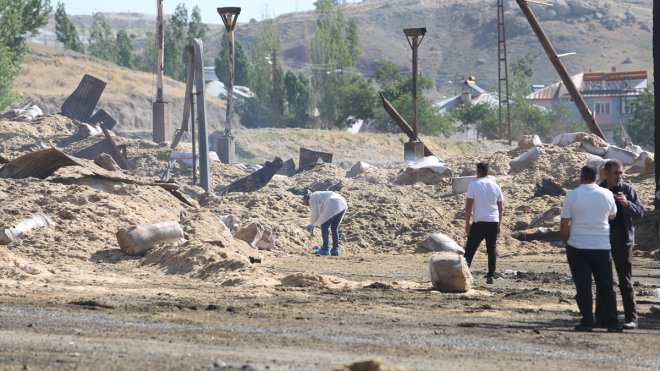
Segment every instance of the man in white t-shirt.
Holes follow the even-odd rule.
[[[306,228],[307,231],[312,232],[316,226],[320,226],[322,237],[322,247],[313,249],[314,255],[331,256],[339,256],[340,252],[340,247],[339,242],[340,238],[339,233],[339,227],[343,219],[347,206],[346,200],[337,193],[329,191],[317,191],[303,197],[303,203],[311,208],[310,223]],[[329,248],[329,230],[332,230],[332,249]]]
[[[592,290],[592,274],[596,285],[597,295],[601,298],[607,318],[606,323],[609,332],[621,332],[621,327],[617,320],[616,297],[613,289],[612,266],[612,260],[610,252],[610,229],[609,220],[616,218],[617,208],[612,193],[596,184],[596,169],[586,166],[581,169],[581,185],[567,194],[561,211],[560,234],[566,246],[566,253],[573,280],[576,287],[576,301],[582,318],[579,324],[575,326],[575,331],[592,331],[594,322]]]
[[[488,272],[486,276],[486,284],[493,284],[496,267],[496,246],[497,236],[500,231],[500,225],[503,215],[503,197],[502,192],[498,184],[490,177],[488,177],[488,164],[481,162],[476,165],[477,180],[469,184],[466,196],[465,215],[465,230],[468,238],[465,250],[465,256],[468,266],[470,266],[475,253],[481,242],[485,239],[488,258]]]

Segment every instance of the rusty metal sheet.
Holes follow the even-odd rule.
[[[75,157],[93,160],[99,155],[103,153],[110,155],[117,164],[124,170],[129,170],[129,166],[127,160],[125,152],[126,148],[123,146],[124,152],[120,151],[114,140],[109,133],[104,124],[100,124],[105,136],[105,139],[79,151],[73,154]]]
[[[295,162],[291,157],[290,159],[284,162],[283,165],[277,173],[278,175],[291,176],[295,174],[296,170]]]
[[[90,119],[89,124],[96,124],[103,123],[108,130],[112,130],[117,123],[117,120],[115,119],[103,109],[99,109]]]
[[[66,99],[61,108],[62,114],[70,118],[83,122],[89,122],[89,121],[106,86],[106,82],[87,74],[85,74],[75,91]]]
[[[227,186],[218,190],[219,195],[235,192],[251,192],[256,191],[268,184],[274,175],[279,171],[283,164],[282,158],[276,157],[272,162],[267,161],[263,167],[255,172],[234,182]]]
[[[324,152],[316,151],[301,147],[300,150],[299,164],[300,170],[306,169],[311,166],[317,163],[319,158],[325,163],[332,163],[333,154]]]
[[[83,165],[64,153],[54,148],[49,148],[42,150],[33,152],[20,157],[5,164],[0,168],[0,178],[9,178],[18,179],[31,177],[44,179],[51,175],[59,168],[69,166],[83,166]]]

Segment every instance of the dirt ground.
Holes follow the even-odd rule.
[[[45,179],[0,179],[0,225],[10,226],[35,214],[45,213],[57,224],[52,228],[35,230],[8,245],[0,245],[0,369],[119,369],[356,370],[515,369],[535,367],[545,369],[660,369],[660,298],[651,294],[660,287],[657,229],[649,226],[637,229],[634,274],[640,314],[640,329],[619,334],[571,332],[579,316],[564,251],[554,242],[517,240],[516,233],[558,229],[557,217],[528,229],[533,217],[563,203],[563,196],[533,196],[539,182],[548,178],[566,190],[574,188],[579,168],[592,158],[577,145],[561,148],[546,144],[541,158],[523,170],[511,170],[509,161],[527,149],[480,141],[479,148],[433,142],[455,176],[472,175],[475,162],[488,161],[505,194],[505,213],[499,245],[498,278],[493,285],[485,285],[485,248],[481,248],[473,264],[474,288],[463,295],[432,291],[427,264],[432,253],[418,253],[418,244],[432,233],[442,232],[464,245],[463,218],[464,194],[453,194],[447,178],[427,183],[402,184],[401,140],[390,136],[348,136],[344,133],[308,131],[242,132],[265,159],[295,157],[298,146],[321,149],[334,147],[335,161],[289,177],[277,176],[257,192],[206,196],[201,188],[189,185],[191,169],[178,162],[171,171],[190,207],[156,184],[171,151],[150,141],[116,136],[116,142],[128,145],[130,171],[107,171],[84,159],[83,166],[63,167]],[[0,119],[0,159],[13,160],[38,148],[37,142],[71,154],[101,140],[97,137],[83,139],[75,137],[75,122],[57,115],[48,115],[33,121]],[[320,243],[320,235],[305,232],[309,211],[290,189],[325,189],[339,185],[350,206],[342,226],[342,257],[314,257],[309,250]],[[155,246],[145,256],[129,256],[120,251],[115,234],[123,227],[165,221],[179,221],[186,241]],[[257,221],[272,231],[276,242],[270,251],[258,250],[233,235],[219,217],[233,214],[244,226]],[[215,191],[249,173],[244,167],[212,163],[212,181]],[[639,190],[643,204],[650,209],[654,194],[653,175],[630,168],[627,177]],[[360,158],[377,166],[352,178],[345,175],[351,164]],[[242,162],[261,162],[243,149]]]

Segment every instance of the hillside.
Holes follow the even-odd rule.
[[[68,96],[74,91],[85,73],[108,82],[97,108],[103,108],[119,121],[116,129],[123,130],[138,128],[150,128],[152,120],[152,102],[155,97],[155,76],[151,74],[130,70],[108,62],[89,57],[70,51],[65,52],[56,48],[34,44],[22,68],[22,72],[16,81],[15,88],[22,97],[34,99],[45,113],[60,113],[61,106]],[[183,103],[185,84],[165,77],[165,98],[172,103],[172,123],[175,128],[181,127]],[[207,124],[211,129],[224,129],[224,120],[226,108],[224,101],[218,98],[206,96]]]
[[[371,76],[378,60],[392,61],[404,72],[410,71],[410,49],[401,29],[412,27],[425,27],[429,30],[420,47],[419,58],[421,72],[434,80],[441,95],[454,94],[463,76],[473,75],[486,90],[496,89],[497,73],[497,9],[495,0],[434,1],[426,0],[373,0],[342,5],[346,17],[357,20],[362,55],[357,70],[366,77]],[[558,53],[573,52],[578,53],[563,60],[570,72],[624,70],[652,70],[651,0],[630,0],[611,2],[584,0],[551,0],[553,7],[531,6],[554,45]],[[545,84],[555,83],[559,79],[515,1],[505,1],[505,19],[509,64],[529,51],[540,55],[535,68],[534,83]],[[312,71],[307,50],[313,34],[316,19],[313,11],[281,15],[275,19],[275,31],[279,36],[281,61],[289,68]],[[136,35],[136,47],[143,45],[145,32],[155,29],[154,21],[143,15],[126,13],[114,13],[105,15],[114,29],[125,28]],[[204,45],[208,63],[217,55],[221,36],[225,31],[221,25],[212,25]],[[240,18],[235,37],[248,49],[258,25]],[[80,30],[89,30],[91,16],[75,16],[74,21]],[[52,20],[47,29],[52,31],[54,24]]]

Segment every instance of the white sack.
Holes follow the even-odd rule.
[[[622,164],[628,166],[634,163],[638,156],[635,152],[625,149],[619,147],[614,145],[610,145],[607,150],[606,157],[613,159],[619,160]]]
[[[577,133],[567,133],[559,135],[558,135],[553,138],[552,143],[553,145],[562,146],[567,146],[575,142],[577,135]]]
[[[464,256],[448,252],[442,252],[432,256],[429,262],[429,269],[431,281],[434,288],[442,292],[467,292],[471,287],[473,279]]]
[[[418,245],[417,252],[449,252],[461,255],[465,254],[464,253],[464,249],[450,237],[442,233],[434,233],[428,237]]]

